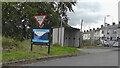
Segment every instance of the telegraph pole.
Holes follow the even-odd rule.
[[[83,38],[82,34],[83,36],[82,30],[83,22],[83,18],[81,21],[81,28],[80,32],[81,34],[80,43],[81,45],[80,46],[84,45],[83,44]]]
[[[82,29],[83,19],[81,21],[81,31],[82,33]]]

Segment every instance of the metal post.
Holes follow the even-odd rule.
[[[33,42],[32,42],[32,39],[33,39],[33,34],[34,34],[32,30],[32,39],[31,39],[31,47],[30,50],[32,51],[32,48],[33,48]],[[33,29],[32,29],[33,30]]]
[[[81,31],[82,33],[82,29],[83,19],[81,21]]]
[[[50,42],[51,38],[51,28],[49,34],[48,32],[49,36],[48,34],[49,38],[48,49],[48,56],[50,53],[50,46],[51,40]]]
[[[48,56],[50,53],[50,43],[48,46]]]
[[[32,46],[33,46],[31,42],[31,49],[30,49],[32,53]]]
[[[106,15],[104,18],[104,26],[106,26],[106,17],[109,17],[111,15]]]
[[[106,15],[104,18],[104,26],[106,26]]]
[[[81,47],[83,44],[83,35],[82,37],[83,33],[82,35],[82,30],[83,18],[81,21],[81,29],[80,34],[81,32],[81,38],[80,43],[81,41]]]
[[[61,17],[61,29],[60,40],[60,45],[63,46],[62,43],[62,14]]]

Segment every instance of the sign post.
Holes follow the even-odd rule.
[[[44,45],[48,46],[48,54],[50,54],[50,30],[48,29],[35,29],[31,30],[33,31],[33,36],[31,42],[31,52],[32,50],[32,46],[35,45]]]

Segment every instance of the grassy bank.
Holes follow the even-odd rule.
[[[12,39],[11,41],[9,37],[9,39],[3,38],[6,40],[3,40],[3,45],[4,49],[3,50],[3,54],[2,61],[5,62],[14,61],[24,59],[36,58],[41,57],[48,56],[47,51],[48,47],[47,49],[47,46],[33,45],[33,50],[31,53],[30,48],[30,40],[26,40],[22,42],[18,41]],[[61,55],[66,54],[79,53],[80,51],[75,48],[69,47],[62,47],[57,45],[59,44],[54,44],[56,45],[51,45],[50,52],[50,56],[53,55]]]
[[[96,46],[102,43],[97,42],[93,43],[89,40],[83,40],[83,44],[82,48],[86,48],[93,47],[98,47]]]

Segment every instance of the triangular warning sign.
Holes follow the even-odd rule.
[[[40,27],[42,26],[44,21],[46,17],[46,15],[38,15],[34,16],[34,17]]]

